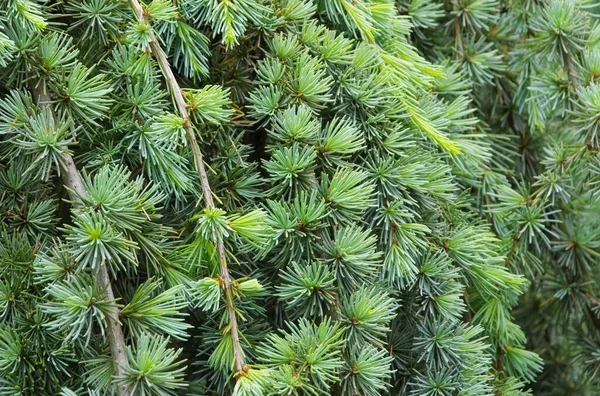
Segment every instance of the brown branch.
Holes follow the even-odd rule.
[[[207,207],[215,207],[212,191],[209,183],[201,151],[196,138],[193,125],[190,119],[185,99],[182,90],[177,81],[166,56],[148,21],[143,8],[138,0],[128,0],[138,22],[146,24],[150,27],[150,48],[161,70],[176,107],[184,121],[184,125],[189,143],[193,154],[196,167],[201,184],[204,198]],[[234,303],[234,296],[232,279],[228,270],[226,253],[222,238],[218,236],[216,242],[221,276],[225,291],[226,303],[229,319],[230,330],[233,346],[235,375],[238,375],[246,371],[244,360],[244,354],[240,343],[236,309]]]
[[[520,225],[512,239],[511,249],[510,250],[505,259],[505,266],[507,267],[509,266],[518,246],[518,244],[520,240],[521,234],[525,226],[524,222],[523,224]]]
[[[454,19],[454,27],[455,41],[455,45],[457,52],[456,56],[459,61],[464,57],[464,46],[462,38],[462,27],[460,19],[457,15]],[[460,7],[457,0],[452,0],[452,5],[453,11],[460,12]]]
[[[126,345],[124,336],[119,318],[119,309],[115,306],[109,308],[112,312],[106,316],[106,331],[109,347],[114,364],[114,372],[116,376],[120,376],[124,374],[124,370],[127,364]],[[68,194],[76,206],[81,203],[79,197],[83,197],[87,196],[82,179],[70,154],[65,154],[64,159],[64,168],[62,174],[63,183],[67,188]],[[107,299],[113,301],[115,298],[106,265],[102,264],[99,268],[96,274],[96,279],[98,286],[105,290]],[[32,89],[33,94],[39,105],[50,106],[51,99],[44,85],[41,81],[37,88]],[[128,385],[122,384],[118,386],[119,395],[123,396],[129,396],[131,393]]]
[[[562,44],[561,46],[561,53],[563,61],[567,74],[570,85],[572,86],[575,91],[580,87],[576,78],[576,74],[571,55],[568,51],[567,52]]]

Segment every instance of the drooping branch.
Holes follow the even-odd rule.
[[[183,92],[176,79],[166,55],[152,29],[142,6],[138,0],[129,0],[129,3],[138,22],[146,24],[150,27],[150,49],[160,68],[179,114],[183,118],[188,141],[192,150],[196,167],[200,181],[206,206],[210,208],[215,207],[212,193],[202,155],[188,111]],[[230,333],[233,345],[234,363],[235,373],[239,374],[245,371],[244,354],[240,343],[236,309],[234,303],[234,296],[232,280],[227,265],[226,250],[221,236],[217,236],[216,246],[218,254],[220,273],[224,288],[229,321]]]
[[[106,333],[112,358],[114,362],[114,372],[117,377],[123,375],[127,362],[125,336],[124,335],[121,324],[118,320],[119,314],[119,309],[113,305],[112,309],[112,315],[106,315]],[[80,204],[80,197],[84,197],[87,195],[83,181],[71,155],[67,154],[64,157],[64,168],[61,173],[63,182],[74,205]],[[106,265],[100,265],[96,275],[96,280],[99,287],[105,290],[106,296],[108,300],[115,300],[115,297]],[[51,100],[46,89],[41,82],[38,87],[33,89],[33,95],[39,105],[44,106],[50,106]],[[124,396],[129,396],[131,392],[128,385],[122,384],[118,386],[119,395]]]

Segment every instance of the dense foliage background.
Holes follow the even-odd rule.
[[[590,0],[241,0],[65,1],[0,0],[0,395],[218,395],[371,395],[388,394],[445,395],[598,394],[600,361],[599,220],[600,42],[599,6]]]
[[[493,137],[494,166],[486,170],[478,190],[478,205],[498,236],[504,241],[507,265],[512,271],[525,275],[532,283],[514,312],[528,339],[528,345],[544,358],[544,372],[537,377],[534,394],[596,394],[600,391],[597,379],[600,322],[598,318],[598,265],[600,246],[598,193],[600,97],[600,29],[598,23],[600,9],[596,1],[455,1],[445,4],[441,2],[414,1],[402,5],[402,11],[412,16],[414,24],[413,43],[431,60],[454,63],[472,82],[474,89],[469,94],[478,110],[479,126]]]

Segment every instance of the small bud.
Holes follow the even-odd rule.
[[[262,291],[265,288],[255,279],[251,279],[239,283],[238,287],[241,291],[249,293],[254,293]]]

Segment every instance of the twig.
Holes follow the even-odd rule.
[[[505,266],[507,267],[509,266],[514,255],[516,251],[518,244],[520,240],[521,234],[525,226],[525,223],[524,223],[520,225],[512,239],[511,249],[510,250],[506,258],[505,259]]]
[[[115,306],[110,308],[112,315],[106,315],[106,333],[112,358],[114,361],[114,372],[117,377],[123,375],[127,362],[125,338],[122,329],[121,324],[118,320],[119,316],[119,309]],[[87,196],[82,179],[70,154],[65,154],[64,159],[64,172],[62,172],[62,179],[64,184],[67,188],[70,198],[76,205],[81,203],[79,197],[83,197]],[[105,290],[106,296],[108,300],[115,300],[114,294],[106,265],[100,265],[96,275],[96,280],[99,287]],[[38,87],[33,89],[33,93],[37,98],[38,105],[50,106],[51,100],[44,84],[40,83]],[[122,383],[118,388],[120,396],[129,396],[131,393],[128,385]]]
[[[456,57],[460,60],[464,55],[464,45],[462,39],[462,26],[459,18],[457,14],[454,19],[454,24],[455,44],[457,52]],[[457,0],[452,0],[453,11],[460,12],[460,7]]]
[[[561,53],[563,61],[567,74],[569,82],[575,91],[579,88],[579,85],[576,77],[576,73],[571,56],[569,52],[565,50],[564,46],[561,45]]]
[[[210,208],[215,207],[212,191],[209,183],[201,151],[197,141],[193,126],[188,113],[185,98],[168,61],[167,57],[155,35],[152,29],[150,29],[150,48],[164,76],[169,90],[174,100],[176,107],[184,121],[184,125],[189,143],[192,150],[206,205]],[[231,277],[228,270],[226,253],[222,239],[219,235],[216,240],[220,271],[220,275],[224,285],[227,309],[229,318],[230,330],[233,346],[235,375],[238,375],[246,371],[244,360],[244,354],[240,343],[236,309],[234,305],[234,296]],[[151,27],[142,6],[138,0],[128,0],[138,22],[146,24]]]

